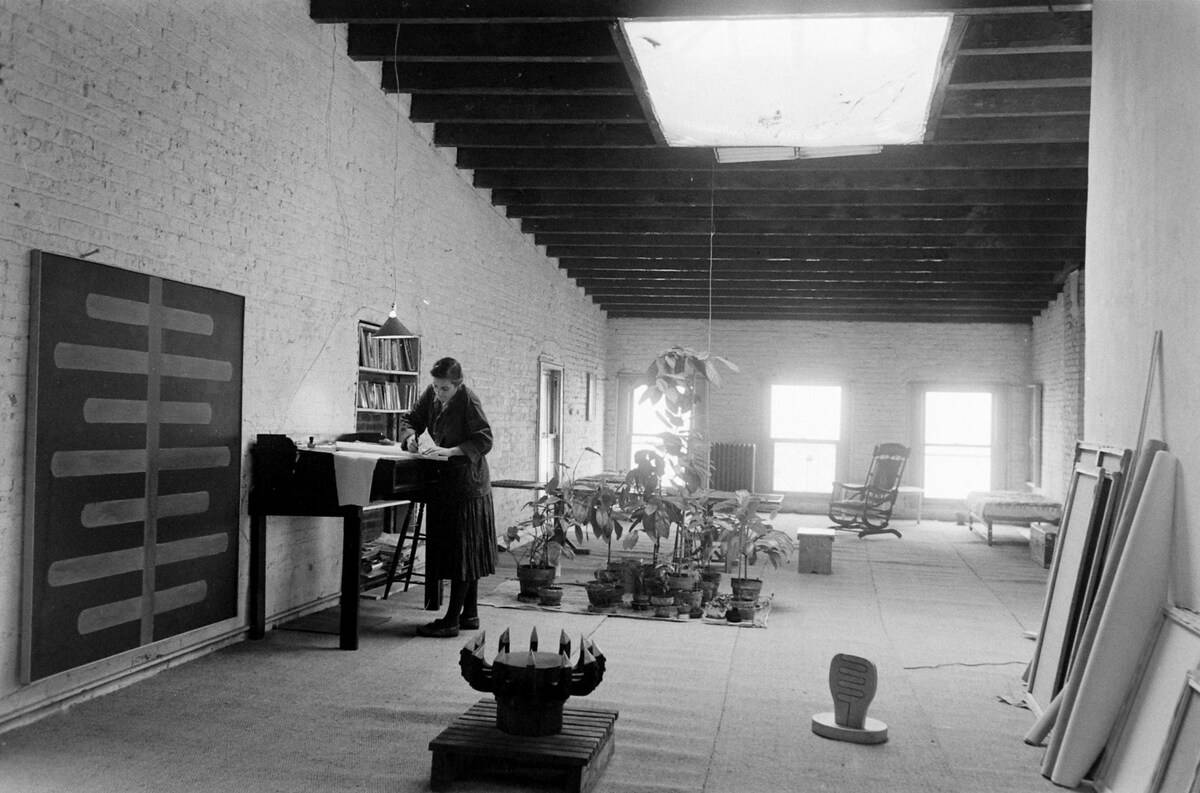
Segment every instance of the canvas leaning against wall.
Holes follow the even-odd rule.
[[[26,683],[237,615],[238,537],[240,496],[243,297],[79,259],[36,251],[32,253],[28,401],[25,465],[25,519],[21,675]]]

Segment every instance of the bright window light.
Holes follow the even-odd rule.
[[[680,434],[690,431],[692,416],[691,411],[680,415],[684,423],[681,428],[674,428],[660,418],[658,407],[641,399],[648,388],[644,385],[639,385],[632,392],[631,438],[630,459],[626,462],[631,469],[634,464],[633,458],[639,450],[648,449],[663,454],[663,445],[660,435],[665,432]],[[673,476],[675,472],[667,469],[668,477]],[[669,459],[666,466],[670,469]]]
[[[771,17],[669,20],[621,19],[621,27],[662,132],[670,146],[812,147],[907,144],[922,142],[931,97],[951,20],[950,14],[889,17]]]
[[[819,386],[772,384],[770,388],[770,435],[773,447],[772,490],[791,492],[829,492],[836,477],[838,442],[840,437],[842,390],[839,386]]]
[[[924,493],[926,497],[963,499],[970,491],[991,490],[992,423],[992,395],[987,392],[930,392],[925,393],[924,430]]]

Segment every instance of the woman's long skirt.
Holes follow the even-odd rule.
[[[497,546],[492,495],[488,492],[479,497],[435,499],[427,503],[426,522],[426,575],[428,579],[475,580],[496,572]]]

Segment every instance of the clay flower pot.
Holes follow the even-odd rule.
[[[520,588],[518,600],[524,602],[536,602],[539,598],[539,591],[542,587],[552,584],[556,575],[555,567],[535,567],[527,565],[519,565],[517,572]]]
[[[560,606],[563,598],[563,590],[561,586],[552,584],[538,588],[538,601],[541,606]]]

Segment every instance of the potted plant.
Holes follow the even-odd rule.
[[[731,571],[731,585],[735,601],[757,601],[762,587],[762,578],[751,578],[750,574],[760,555],[765,557],[775,569],[786,562],[794,549],[794,540],[786,533],[774,528],[770,522],[778,512],[778,505],[763,505],[757,497],[744,490],[738,490],[731,499],[720,502],[713,507],[714,520],[723,528],[719,540],[728,564],[735,565]]]
[[[531,510],[530,515],[505,530],[504,548],[512,554],[517,564],[517,573],[520,584],[519,600],[531,602],[539,600],[539,589],[553,583],[561,556],[573,558],[574,554],[567,540],[567,531],[575,520],[577,499],[574,487],[574,467],[565,479],[565,486],[556,476],[541,487],[542,495],[526,503],[525,508]]]
[[[597,484],[577,490],[573,499],[572,522],[577,539],[582,542],[588,534],[605,542],[606,550],[605,567],[595,570],[595,579],[585,585],[591,610],[605,612],[614,610],[621,600],[625,589],[625,574],[620,563],[614,565],[611,553],[613,539],[621,537],[624,528],[618,514],[618,492],[602,478]]]
[[[628,511],[630,520],[629,529],[623,542],[624,548],[632,548],[637,544],[640,534],[645,533],[650,536],[652,543],[651,565],[658,565],[661,541],[670,536],[672,528],[682,516],[674,503],[664,495],[662,482],[666,463],[662,455],[653,450],[641,449],[634,454],[634,466],[627,475],[620,494],[621,506]]]

